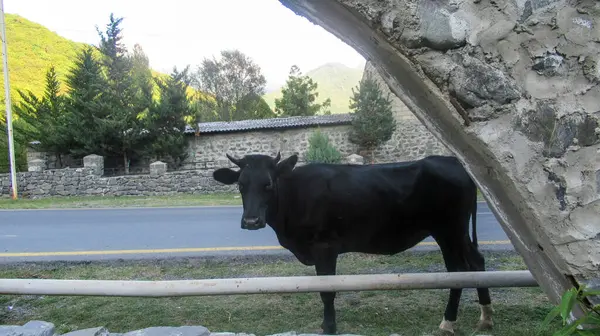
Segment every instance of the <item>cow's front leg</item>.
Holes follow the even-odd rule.
[[[317,275],[335,275],[336,273],[337,254],[329,244],[318,244],[313,249],[313,253],[315,260],[315,267]],[[336,295],[336,292],[320,292],[320,296],[323,303],[323,321],[321,326],[324,334],[333,335],[337,333],[335,308],[334,303]]]

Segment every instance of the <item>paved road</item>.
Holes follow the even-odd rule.
[[[280,247],[273,231],[268,227],[262,230],[252,231],[242,230],[239,223],[242,210],[238,205],[218,207],[155,208],[42,210],[0,210],[0,262],[51,260],[91,260],[124,258],[125,259],[207,255],[289,253]],[[513,249],[504,232],[485,203],[480,203],[478,211],[478,236],[482,249]],[[419,249],[438,249],[429,237],[423,246],[415,247]]]

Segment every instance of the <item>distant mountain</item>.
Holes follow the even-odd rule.
[[[340,63],[327,63],[312,70],[302,73],[309,76],[318,84],[317,91],[319,94],[317,101],[322,102],[327,98],[331,98],[331,113],[346,113],[350,112],[349,107],[349,103],[353,88],[357,86],[363,75],[364,66],[352,68]],[[281,87],[278,90],[270,92],[264,95],[265,100],[274,110],[275,106],[274,100],[281,97]]]

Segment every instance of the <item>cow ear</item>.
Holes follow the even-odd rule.
[[[234,183],[238,181],[239,176],[240,172],[239,171],[235,171],[229,168],[222,168],[215,170],[213,173],[213,177],[216,181],[229,185]]]
[[[276,169],[277,175],[280,175],[285,174],[291,172],[294,168],[298,160],[298,154],[294,154],[289,157],[285,159],[277,164]]]

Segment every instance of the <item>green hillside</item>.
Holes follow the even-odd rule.
[[[11,96],[13,104],[17,103],[20,99],[17,90],[30,91],[39,96],[43,94],[45,83],[45,74],[50,66],[54,65],[62,85],[61,89],[66,92],[65,78],[72,66],[77,54],[86,44],[72,41],[57,34],[44,26],[26,19],[16,14],[5,14],[7,40],[9,75],[11,87]],[[8,172],[8,163],[6,129],[0,133],[0,172]],[[15,148],[18,170],[26,170],[25,147],[17,143]],[[0,84],[2,88],[0,95],[0,119],[4,120],[6,115],[5,106],[5,99],[4,78],[0,74]],[[152,70],[152,76],[165,78],[169,75]],[[0,71],[3,71],[3,62],[0,62]],[[155,95],[158,95],[158,88],[155,84]],[[14,119],[18,119],[18,115],[14,115]],[[190,87],[190,94],[194,92]]]
[[[18,98],[17,89],[30,90],[37,94],[41,94],[44,88],[45,74],[51,63],[55,66],[57,72],[62,80],[72,65],[72,61],[78,52],[85,44],[72,41],[62,37],[41,25],[14,14],[5,14],[6,23],[9,75],[13,102]],[[4,111],[4,90],[2,90],[2,111]],[[0,76],[0,82],[4,88],[4,79]],[[3,64],[0,62],[0,71],[3,71]]]
[[[331,98],[331,113],[346,113],[350,112],[348,107],[350,98],[352,94],[352,88],[357,86],[363,75],[363,67],[351,68],[345,65],[338,63],[328,63],[305,73],[309,76],[318,84],[318,91],[319,95],[318,102],[321,102],[327,98]],[[274,100],[281,97],[281,91],[277,90],[266,94],[264,98],[273,110],[275,107]]]

